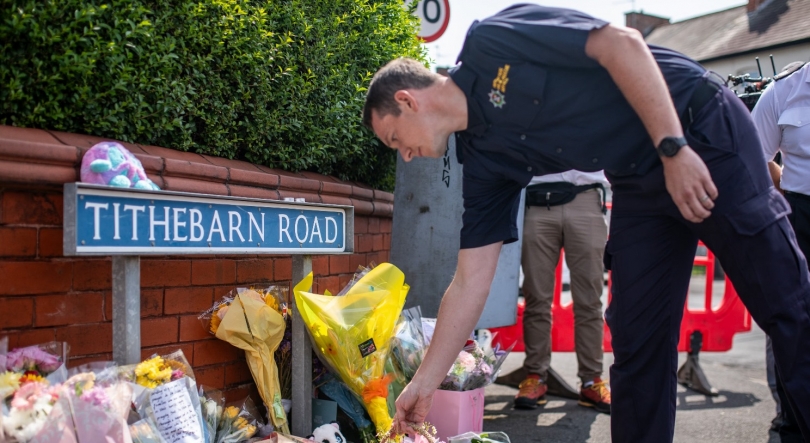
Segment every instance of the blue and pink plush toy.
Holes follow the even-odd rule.
[[[100,142],[89,149],[83,156],[80,175],[81,182],[125,188],[132,188],[150,190],[157,190],[161,189],[148,178],[140,161],[123,146],[115,142]]]

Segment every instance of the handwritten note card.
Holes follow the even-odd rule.
[[[159,431],[168,443],[203,443],[202,430],[183,379],[180,379],[155,388],[151,395],[151,403]]]

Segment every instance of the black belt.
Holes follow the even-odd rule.
[[[808,195],[791,191],[783,190],[784,195],[804,200],[806,200],[810,201],[810,195]]]
[[[527,186],[526,191],[526,206],[544,206],[550,209],[550,207],[565,204],[574,200],[578,194],[593,189],[601,190],[602,196],[602,212],[606,214],[606,191],[602,183],[596,183],[578,186],[568,182],[548,182]]]
[[[694,121],[694,116],[714,97],[721,86],[711,81],[701,81],[693,93],[684,111],[681,116],[681,121],[684,127],[685,128],[690,126]]]

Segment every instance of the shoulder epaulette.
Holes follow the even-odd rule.
[[[800,61],[796,61],[789,64],[778,74],[774,76],[774,81],[778,81],[782,79],[787,77],[800,69],[807,63]]]

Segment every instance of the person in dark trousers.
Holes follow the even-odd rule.
[[[768,165],[775,187],[783,192],[791,208],[791,213],[788,218],[795,232],[799,247],[806,256],[810,253],[810,64],[795,63],[788,66],[762,94],[752,112],[752,118],[757,128],[765,159],[772,159],[781,152],[783,167],[771,160]],[[782,443],[803,442],[796,418],[794,407],[785,396],[784,388],[779,379],[780,367],[776,365],[775,370],[781,409],[781,422],[778,429]]]
[[[446,152],[448,137],[455,133],[459,162],[463,164],[464,209],[457,271],[442,300],[432,344],[414,378],[397,399],[394,426],[398,431],[413,431],[411,424],[423,421],[430,408],[433,394],[481,315],[497,265],[502,244],[516,241],[520,192],[534,176],[574,169],[588,171],[604,169],[613,189],[613,205],[604,263],[612,270],[612,300],[605,316],[611,330],[614,362],[610,370],[612,441],[664,443],[673,439],[676,402],[677,342],[698,238],[717,255],[752,317],[774,340],[774,352],[784,385],[804,435],[810,437],[810,308],[810,281],[807,265],[787,218],[788,204],[771,183],[750,114],[734,93],[696,62],[672,50],[648,46],[637,31],[610,24],[577,11],[531,5],[515,5],[470,27],[456,67],[444,79],[408,58],[392,61],[374,75],[367,94],[363,118],[385,145],[397,150],[406,162],[417,156],[439,158]]]

